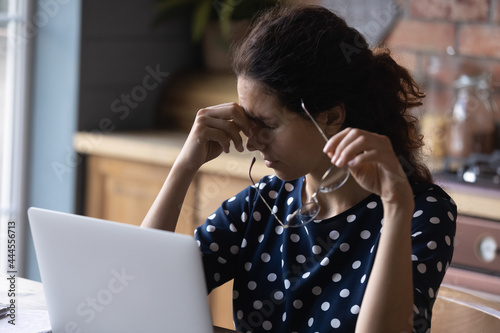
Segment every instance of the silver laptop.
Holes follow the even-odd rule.
[[[183,332],[196,333],[213,332],[200,253],[193,237],[81,216],[31,207],[28,211],[29,220],[53,332],[90,332],[94,333],[133,332]]]

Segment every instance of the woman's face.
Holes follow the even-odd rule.
[[[248,150],[259,150],[265,161],[267,167],[272,168],[280,179],[287,180],[293,180],[310,173],[321,177],[330,164],[329,159],[322,151],[325,141],[310,120],[285,109],[279,102],[277,97],[266,92],[261,84],[257,81],[243,77],[239,77],[237,86],[239,98],[239,103],[244,109],[246,114],[252,121],[253,125],[250,130],[250,135],[246,145]]]

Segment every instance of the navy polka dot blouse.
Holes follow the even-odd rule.
[[[329,219],[314,221],[302,227],[285,229],[279,224],[259,197],[253,185],[228,200],[195,231],[195,237],[202,253],[208,291],[234,278],[233,303],[233,313],[235,326],[238,332],[353,332],[375,256],[383,223],[383,211],[380,198],[373,194],[346,211]],[[414,293],[414,332],[430,332],[431,311],[437,291],[452,257],[456,215],[456,204],[438,185],[428,184],[413,185],[415,208],[412,224],[412,250]],[[274,175],[262,179],[258,185],[262,194],[277,216],[283,221],[301,205],[301,192],[304,178],[288,182],[283,181]]]

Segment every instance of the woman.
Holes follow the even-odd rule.
[[[241,132],[247,136],[246,149],[259,151],[275,175],[263,178],[258,185],[249,187],[227,201],[194,232],[203,256],[207,285],[210,290],[234,278],[233,308],[236,330],[243,332],[410,332],[426,332],[430,329],[431,312],[437,291],[452,256],[455,227],[456,207],[448,195],[433,183],[429,171],[417,158],[422,144],[415,119],[409,114],[411,108],[421,105],[422,94],[406,69],[399,67],[387,51],[372,51],[359,33],[330,11],[317,6],[300,6],[275,9],[263,14],[235,51],[233,67],[238,78],[239,103],[229,103],[206,108],[199,111],[187,140],[154,204],[143,222],[143,226],[174,230],[186,190],[202,164],[229,150],[231,141],[239,152],[245,150]],[[350,174],[344,184],[334,191],[318,191],[324,183],[323,174],[333,165],[330,175],[338,175],[347,168]],[[310,202],[320,207],[309,223],[291,228],[294,212]]]

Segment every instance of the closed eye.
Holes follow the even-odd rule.
[[[277,125],[268,125],[264,123],[263,126],[265,128],[271,130],[275,130],[277,127]]]
[[[278,127],[278,123],[274,123],[270,120],[266,118],[254,117],[248,117],[260,128],[262,128],[270,130],[274,130]]]

